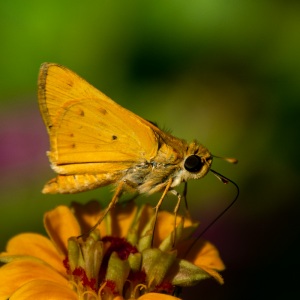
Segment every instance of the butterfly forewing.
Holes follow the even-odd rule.
[[[103,173],[127,168],[132,165],[155,157],[158,147],[157,136],[146,121],[117,104],[77,75],[71,71],[59,65],[46,63],[42,66],[39,78],[39,102],[41,111],[50,136],[51,150],[48,154],[53,167],[58,173],[65,174]]]

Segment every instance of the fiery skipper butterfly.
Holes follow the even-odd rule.
[[[212,164],[213,156],[207,149],[196,141],[188,143],[163,131],[153,124],[119,105],[66,67],[51,63],[43,63],[40,69],[38,87],[39,107],[50,138],[51,150],[47,152],[52,168],[59,175],[47,183],[43,189],[43,193],[74,193],[81,192],[112,184],[116,184],[116,190],[106,212],[114,206],[123,191],[133,191],[150,194],[161,191],[162,195],[156,207],[157,211],[167,192],[171,192],[178,196],[177,211],[181,197],[173,188],[178,185],[191,179],[199,179],[206,175]],[[233,158],[226,160],[234,162]]]

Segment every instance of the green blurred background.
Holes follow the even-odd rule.
[[[43,213],[59,204],[67,204],[74,200],[85,202],[94,198],[108,201],[111,194],[110,187],[76,195],[42,195],[40,191],[45,182],[53,176],[45,154],[48,147],[48,138],[38,110],[37,97],[37,76],[40,64],[46,61],[60,63],[75,71],[120,104],[145,118],[156,122],[163,128],[172,129],[173,135],[190,140],[196,138],[216,155],[238,157],[239,163],[236,167],[215,159],[213,168],[236,182],[241,190],[240,198],[227,214],[205,234],[219,249],[227,267],[224,273],[225,285],[219,286],[210,280],[193,288],[184,290],[184,299],[259,299],[288,297],[299,293],[296,283],[296,271],[299,267],[299,171],[300,163],[296,156],[299,150],[300,110],[300,1],[223,1],[219,0],[185,1],[168,0],[162,1],[79,1],[19,1],[0,1],[0,160],[1,164],[0,181],[1,192],[0,205],[0,244],[2,251],[8,239],[15,234],[26,231],[44,232],[42,224]],[[211,174],[199,181],[190,182],[188,196],[189,206],[194,218],[202,221],[204,226],[229,204],[235,194],[233,185],[223,185]],[[171,195],[165,203],[171,210],[175,202]],[[154,196],[143,200],[155,203],[159,195]]]

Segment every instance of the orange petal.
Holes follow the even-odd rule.
[[[166,238],[174,229],[175,220],[174,215],[171,214],[165,211],[160,211],[158,215],[155,231],[154,238],[154,243],[155,245],[159,245],[164,238]]]
[[[181,244],[178,250],[179,257],[183,258],[189,261],[199,267],[205,271],[223,285],[223,279],[217,271],[222,271],[226,268],[224,264],[220,257],[219,253],[217,249],[214,245],[207,241],[200,239],[193,245],[191,250],[187,253],[186,253],[189,248],[192,244],[194,240],[191,239],[184,244]]]
[[[126,236],[133,221],[136,215],[137,210],[137,206],[132,202],[127,204],[126,205],[126,206],[121,204],[117,205],[111,212],[112,226],[112,230],[111,235],[121,237],[126,237]]]
[[[222,276],[216,271],[211,268],[209,268],[202,266],[201,268],[205,271],[212,277],[216,280],[221,284],[224,284],[224,280]]]
[[[40,262],[35,259],[31,259],[27,258],[25,259],[15,260],[11,262],[6,264],[0,268],[0,280],[1,284],[0,295],[0,299],[7,299],[19,288],[28,282],[39,279],[46,280],[58,283],[67,287],[69,284],[68,280],[49,266]]]
[[[58,206],[58,207],[44,214],[44,225],[47,232],[53,242],[56,245],[58,252],[64,255],[67,255],[67,242],[69,237],[80,235],[81,232],[80,227],[75,217],[71,211],[67,206]]]
[[[13,294],[10,298],[10,300],[42,299],[53,300],[61,299],[70,300],[78,300],[79,298],[77,294],[69,287],[60,284],[55,282],[44,280],[34,280],[29,282],[21,287],[17,290]]]
[[[172,296],[164,294],[156,293],[147,293],[137,299],[139,300],[179,300],[181,299],[173,296]]]
[[[203,241],[203,240],[197,242],[191,251],[190,256],[194,255],[195,259],[193,261],[194,264],[198,266],[203,267],[211,268],[215,270],[221,271],[225,269],[225,266],[223,262],[220,257],[219,252],[215,246],[209,242],[207,241]],[[201,246],[199,253],[197,250],[197,247],[199,250],[199,244],[202,244],[202,248]],[[187,258],[188,259],[189,255]]]
[[[155,230],[154,243],[155,245],[159,245],[166,237],[170,235],[173,230],[174,232],[175,221],[175,217],[173,213],[170,213],[166,211],[160,211],[159,213]],[[184,219],[184,227],[190,226],[192,223],[190,219]],[[176,221],[176,227],[181,221],[183,219],[179,216],[177,216]]]
[[[100,218],[102,216],[103,212],[102,208],[99,202],[95,200],[94,200],[84,204],[83,204],[76,202],[72,202],[71,206],[75,216],[79,223],[83,233],[88,232],[97,222]],[[107,235],[105,227],[101,226],[97,226],[100,231],[100,236],[102,237],[106,235]],[[103,225],[104,221],[102,224]]]
[[[129,223],[128,217],[132,214],[132,220],[134,216],[132,211],[135,207],[130,204],[125,207],[118,205],[112,210],[108,214],[104,220],[96,227],[100,232],[100,236],[103,237],[108,235],[112,235],[120,237],[124,237],[129,227],[129,225],[126,226],[126,222]],[[99,202],[94,200],[84,204],[73,202],[72,204],[72,208],[77,219],[82,229],[82,232],[88,232],[98,221],[102,216],[105,210],[103,210]]]
[[[31,233],[26,233],[17,235],[10,239],[6,247],[6,251],[5,255],[31,256],[36,257],[44,261],[50,265],[55,269],[62,273],[65,273],[65,269],[62,263],[63,258],[58,253],[52,242],[47,238],[39,234]],[[0,255],[0,256],[4,256],[4,253]]]

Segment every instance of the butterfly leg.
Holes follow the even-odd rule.
[[[170,178],[168,181],[163,193],[156,206],[155,207],[155,220],[153,228],[153,232],[151,245],[153,246],[153,241],[155,229],[158,215],[159,210],[162,203],[167,193],[168,193],[172,183],[172,179]]]
[[[125,183],[122,180],[117,187],[114,194],[112,199],[107,207],[104,212],[98,220],[96,224],[87,232],[89,233],[85,233],[79,236],[78,238],[87,235],[96,229],[99,224],[101,224],[101,223],[109,211],[113,209],[113,208],[116,204],[121,196],[123,192],[123,188]]]
[[[174,230],[172,236],[172,245],[174,248],[176,241],[176,237],[177,217],[177,213],[179,209],[181,203],[182,197],[176,190],[172,190],[169,192],[172,192],[176,197],[177,195],[177,202],[173,212],[174,214]],[[183,196],[184,198],[184,195]],[[183,220],[183,217],[182,218]]]
[[[181,196],[177,191],[173,190],[175,192],[173,192],[177,197],[178,199],[175,207],[173,213],[174,211],[174,229],[172,237],[172,244],[173,248],[174,248],[176,241],[176,229],[177,223],[176,225],[177,217],[177,213],[179,209],[181,201]]]

